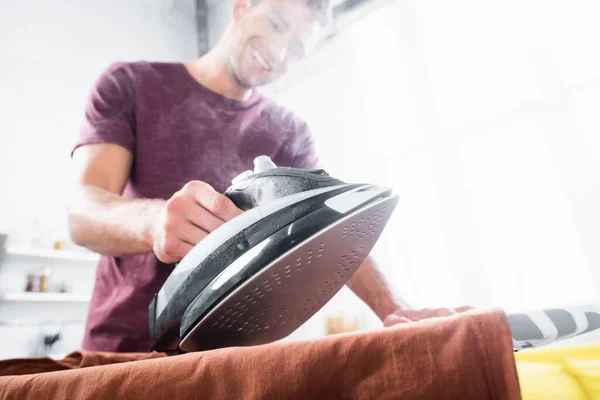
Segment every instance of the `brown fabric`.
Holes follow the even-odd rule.
[[[342,398],[349,399],[500,399],[505,400],[520,399],[520,391],[512,348],[512,341],[505,314],[499,310],[479,310],[442,318],[434,318],[366,332],[335,335],[308,341],[294,342],[280,342],[262,346],[243,348],[232,348],[167,357],[138,360],[149,355],[114,355],[117,364],[21,376],[5,376],[0,378],[0,398],[21,399],[60,398],[78,399],[97,398],[142,399],[146,400],[170,398],[186,399],[203,398],[232,399]],[[97,365],[112,360],[113,356],[82,352],[82,359],[96,360],[89,365]],[[0,365],[0,375],[7,375],[4,366],[10,365],[14,374],[16,363],[5,362]],[[28,360],[21,360],[22,368],[27,369]],[[126,363],[121,361],[134,359],[138,361]]]
[[[123,353],[93,352],[81,350],[70,354],[62,360],[55,360],[47,357],[39,358],[13,359],[0,361],[0,376],[33,374],[66,370],[71,369],[90,367],[149,359],[163,357],[167,354],[157,352],[147,353]]]

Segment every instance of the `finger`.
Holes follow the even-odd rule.
[[[207,236],[208,232],[202,229],[191,223],[185,223],[181,228],[178,235],[179,239],[188,244],[194,246]]]
[[[430,311],[429,309],[417,310],[407,309],[409,310],[399,310],[399,311],[395,313],[395,315],[408,319],[411,321],[418,321],[430,317]]]
[[[225,221],[228,221],[241,214],[243,211],[236,207],[234,203],[227,197],[217,192],[209,185],[202,182],[196,181],[195,183],[191,182],[186,185],[186,189],[190,191],[190,192],[198,203],[214,215]]]
[[[386,327],[392,326],[398,324],[411,322],[412,321],[407,318],[398,316],[398,315],[391,314],[391,315],[385,318],[383,323],[385,328]]]
[[[407,309],[401,309],[396,311],[393,315],[405,318],[411,321],[419,321],[424,319],[442,317],[452,315],[456,313],[454,310],[447,308],[440,308],[436,309],[430,308],[424,308],[419,310]]]
[[[166,238],[160,243],[156,243],[154,247],[154,252],[158,259],[164,263],[169,264],[180,261],[193,247],[193,246],[179,239],[171,238]]]
[[[440,308],[433,311],[431,315],[434,317],[440,317],[449,316],[457,313],[458,312],[450,308]]]
[[[183,241],[180,241],[178,248],[176,259],[177,262],[180,261],[192,250],[193,246],[190,244]]]
[[[206,232],[211,232],[215,230],[219,227],[224,224],[225,221],[219,218],[201,206],[194,202],[190,207],[185,213],[185,218],[194,225],[199,228]]]
[[[455,309],[458,313],[465,312],[472,310],[476,309],[475,308],[470,306],[463,306]]]

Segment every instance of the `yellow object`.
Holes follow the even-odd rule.
[[[581,386],[576,379],[565,371],[562,366],[555,364],[550,364],[523,362],[517,362],[517,370],[519,377],[521,392],[523,400],[553,399],[568,400],[588,400],[589,398]]]
[[[546,400],[550,399],[565,400],[600,400],[600,343],[591,345],[585,345],[529,350],[516,353],[515,357],[523,400]]]
[[[357,316],[353,320],[349,320],[341,315],[339,316],[330,316],[326,317],[325,321],[326,329],[326,334],[329,335],[356,331],[360,329],[360,320]]]
[[[577,377],[581,384],[586,390],[591,400],[600,400],[600,359],[594,360],[572,360],[567,363],[568,367],[567,368],[571,374]]]
[[[56,241],[54,244],[54,249],[57,250],[62,250],[64,247],[64,243],[61,241]]]

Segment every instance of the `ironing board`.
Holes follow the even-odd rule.
[[[518,351],[551,345],[557,342],[581,336],[580,341],[598,342],[597,336],[589,334],[600,329],[600,305],[593,304],[562,307],[558,308],[550,308],[532,311],[516,313],[508,313],[507,316],[512,334],[514,350]]]

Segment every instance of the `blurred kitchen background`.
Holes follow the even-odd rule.
[[[373,253],[397,291],[416,307],[472,305],[513,310],[598,301],[600,262],[600,4],[595,0],[513,0],[492,2],[476,0],[334,0],[334,22],[314,54],[282,80],[261,90],[306,119],[317,138],[324,165],[332,175],[347,181],[370,182],[393,187],[400,194],[400,205]],[[68,239],[66,207],[70,181],[70,151],[79,132],[85,101],[93,81],[114,61],[191,61],[217,41],[231,13],[231,0],[84,0],[64,2],[0,0],[0,234],[0,338],[0,358],[65,354],[80,347],[98,256],[73,245]],[[318,336],[341,330],[370,329],[381,325],[373,313],[348,290],[344,290],[288,340]]]

